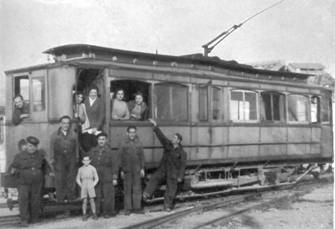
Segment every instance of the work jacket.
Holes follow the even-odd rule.
[[[121,142],[119,146],[119,154],[121,170],[124,172],[140,172],[142,168],[143,170],[144,168],[144,156],[142,143],[140,141],[137,136],[136,136],[134,140],[130,140],[129,137],[128,137]]]
[[[176,148],[175,149],[172,143],[162,132],[158,126],[156,126],[155,128],[154,126],[154,131],[157,137],[160,141],[163,146],[164,149],[163,154],[159,167],[159,169],[167,173],[167,176],[176,179],[183,179],[184,174],[186,165],[186,160],[187,156],[181,145],[180,145]]]
[[[113,179],[117,179],[118,169],[119,169],[118,162],[117,153],[111,149],[109,145],[107,144],[103,147],[97,146],[91,149],[89,153],[89,158],[90,156],[92,166],[93,166],[97,169],[99,180],[99,182],[108,183],[113,182]]]
[[[50,168],[49,165],[45,159],[44,155],[41,150],[37,150],[37,151],[31,154],[25,151],[22,152],[16,155],[13,162],[11,166],[17,170],[18,176],[18,184],[25,185],[33,184],[42,182],[45,174],[50,172]]]

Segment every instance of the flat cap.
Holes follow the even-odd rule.
[[[35,145],[36,147],[39,143],[39,139],[33,136],[28,136],[30,137],[27,137],[26,141],[31,144]]]
[[[106,137],[107,139],[107,134],[103,132],[99,133],[96,137],[97,139],[102,136]]]

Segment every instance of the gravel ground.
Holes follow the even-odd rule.
[[[261,209],[252,210],[230,219],[221,222],[215,225],[204,227],[208,229],[216,228],[225,229],[248,229],[252,228],[257,229],[326,229],[333,229],[333,183],[329,184],[321,184],[310,190],[300,190],[306,193],[292,199],[287,199],[270,205]],[[182,220],[182,222],[177,222],[174,226],[169,224],[169,228],[177,228],[184,229],[191,228],[202,222],[219,217],[230,212],[227,210],[223,210],[219,209],[217,210],[187,217]],[[229,210],[231,211],[238,210],[240,206],[236,206]]]
[[[328,228],[333,228],[333,182],[329,183],[324,183],[306,186],[294,191],[302,194],[294,198],[284,200],[279,203],[274,203],[260,209],[252,210],[228,220],[223,221],[216,225],[212,225],[205,228],[238,229],[256,228],[265,229],[281,229],[285,228],[294,229],[299,228],[303,229],[308,228],[319,229]],[[165,212],[152,212],[144,215],[139,215],[131,214],[130,216],[120,215],[116,217],[108,219],[99,218],[97,221],[90,219],[86,222],[83,222],[80,217],[74,217],[67,219],[44,222],[28,226],[29,228],[40,229],[56,229],[103,228],[111,229],[124,227],[132,223],[143,221],[166,214]],[[159,227],[161,229],[169,228],[178,229],[187,229],[200,223],[220,216],[229,212],[237,209],[242,206],[235,206],[231,209],[218,209],[214,211],[201,213],[188,216],[179,221]]]

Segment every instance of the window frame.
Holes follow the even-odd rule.
[[[47,70],[36,70],[38,71],[28,72],[24,72],[18,73],[13,75],[12,82],[12,98],[16,97],[15,91],[15,87],[16,79],[20,77],[27,76],[28,78],[28,90],[29,98],[24,100],[29,102],[29,117],[25,118],[22,122],[31,122],[35,120],[35,121],[40,122],[46,122],[47,120],[48,108],[48,83]],[[42,89],[44,90],[43,98],[44,100],[44,109],[40,111],[34,111],[33,102],[33,80],[38,78],[42,78],[44,80],[44,84]],[[14,110],[14,104],[12,100],[12,113]]]
[[[224,88],[220,85],[211,85],[209,94],[210,96],[210,110],[209,108],[210,121],[216,123],[224,122],[225,121],[224,118]],[[220,112],[219,113],[219,117],[218,119],[214,119],[213,116],[214,112],[214,88],[218,89],[219,90],[219,94],[218,107]]]
[[[161,123],[172,123],[170,122],[176,123],[174,122],[181,123],[189,123],[191,119],[190,114],[190,92],[191,88],[190,84],[183,83],[179,82],[163,81],[154,81],[153,83],[153,87],[152,91],[153,91],[152,97],[153,105],[153,117]],[[186,90],[186,120],[175,120],[159,119],[158,116],[157,97],[155,91],[157,85],[177,85],[185,88]]]
[[[153,96],[154,88],[153,90],[154,85],[154,81],[150,80],[146,80],[135,78],[134,78],[114,77],[116,76],[110,77],[107,73],[106,78],[106,84],[105,91],[106,89],[105,98],[106,98],[105,102],[106,110],[105,108],[106,120],[106,125],[109,126],[111,125],[116,126],[124,124],[127,125],[131,123],[136,123],[136,125],[146,123],[147,126],[150,123],[146,120],[129,120],[131,119],[125,120],[115,120],[110,118],[112,110],[110,108],[110,104],[112,99],[110,95],[111,91],[111,84],[116,81],[138,81],[144,83],[148,85],[148,102],[147,106],[149,107],[149,117],[154,117],[153,114]]]
[[[320,123],[323,124],[328,124],[332,122],[332,96],[334,95],[330,94],[329,97],[326,92],[322,92],[322,94],[320,96]],[[323,101],[326,100],[328,105],[328,119],[327,121],[323,121],[323,116],[322,118],[323,110]]]
[[[310,113],[309,111],[310,120],[309,120],[311,124],[320,124],[321,122],[321,96],[316,94],[310,94],[309,97],[309,109]],[[317,120],[316,122],[312,122],[312,107],[311,100],[314,96],[315,97],[318,99],[317,110]]]
[[[287,123],[290,124],[307,124],[311,123],[310,110],[311,112],[310,105],[310,94],[300,93],[291,92],[286,94],[286,103],[285,101],[286,111]],[[307,116],[306,115],[307,120],[305,121],[290,121],[289,116],[289,108],[288,104],[289,100],[289,96],[290,96],[293,95],[304,96],[307,100],[307,108],[306,106]]]
[[[260,96],[259,102],[261,103],[260,105],[260,117],[261,122],[268,123],[285,123],[288,119],[286,109],[287,111],[286,99],[287,95],[285,93],[277,91],[271,90],[263,90],[259,92],[259,98]],[[274,108],[273,101],[273,94],[279,95],[279,99],[281,96],[283,99],[283,111],[279,111],[279,114],[284,116],[278,120],[274,120],[274,115],[273,106]],[[267,120],[266,118],[265,109],[264,112],[262,107],[261,109],[261,107],[263,104],[263,94],[271,94],[271,120]],[[263,120],[263,116],[264,114],[264,118]]]
[[[258,123],[260,118],[259,105],[259,91],[247,89],[237,88],[229,88],[229,118],[230,122],[237,123]],[[232,92],[242,92],[243,94],[243,105],[244,107],[245,97],[245,93],[254,93],[256,96],[256,102],[255,100],[256,108],[256,119],[254,120],[233,120],[231,115],[232,107]],[[242,114],[245,115],[245,113]]]
[[[210,104],[210,97],[209,99],[210,92],[209,88],[207,84],[199,84],[201,85],[197,85],[198,97],[198,110],[197,121],[201,123],[205,123],[210,121],[210,108],[209,110]],[[200,88],[205,88],[207,93],[207,97],[206,112],[206,119],[200,119],[200,107],[201,109],[200,102]]]

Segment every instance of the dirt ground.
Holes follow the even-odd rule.
[[[261,209],[254,209],[243,214],[217,224],[206,227],[207,228],[234,229],[281,229],[285,228],[294,229],[303,229],[307,228],[316,229],[324,229],[333,228],[333,183],[319,183],[297,191],[302,193],[299,196],[266,206]],[[84,223],[80,217],[74,217],[62,220],[48,220],[38,224],[30,225],[29,228],[40,229],[61,229],[98,228],[104,228],[108,229],[121,228],[133,223],[146,220],[166,214],[165,212],[151,212],[144,215],[137,215],[133,214],[126,216],[121,214],[116,217],[108,219],[99,218],[97,221],[90,219]],[[201,213],[188,216],[179,221],[159,227],[161,229],[169,228],[180,229],[186,229],[197,225],[197,223],[215,218],[239,208],[239,206],[235,206],[231,209],[218,209],[214,211]]]
[[[203,227],[209,229],[215,228],[226,229],[308,229],[333,229],[333,183],[316,185],[312,190],[301,190],[302,193],[307,193],[292,199],[286,199],[278,203],[271,204],[261,209],[252,210],[230,219],[221,222],[215,225]],[[191,228],[201,222],[219,217],[230,212],[229,211],[219,209],[217,210],[185,218],[180,222],[174,228],[186,229]],[[238,210],[239,206],[235,207],[230,211]]]

